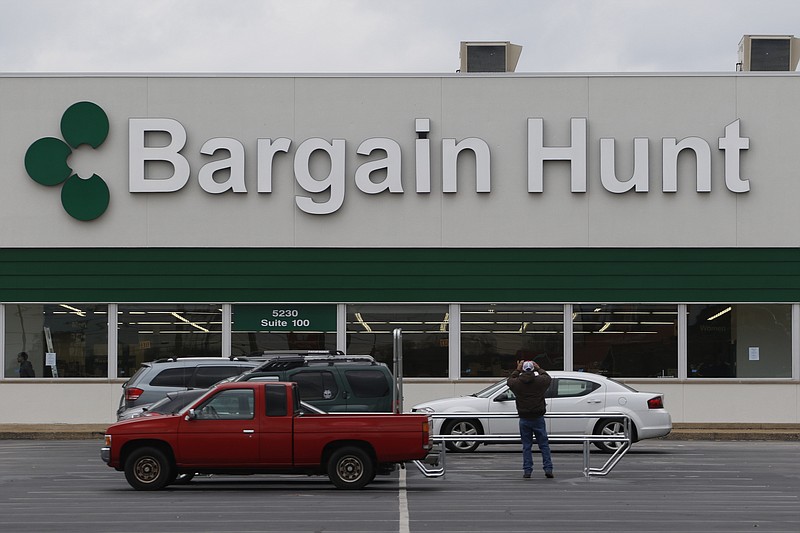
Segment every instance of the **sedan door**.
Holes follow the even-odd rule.
[[[606,387],[600,383],[592,380],[570,377],[559,377],[554,379],[549,392],[551,396],[548,400],[548,413],[555,414],[569,412],[587,412],[604,411],[606,402]],[[596,419],[580,418],[560,418],[552,417],[548,429],[550,435],[581,435],[585,433],[587,428],[593,426]]]
[[[488,401],[488,411],[492,413],[517,414],[515,396],[513,392],[508,387],[504,387]],[[489,430],[487,433],[491,435],[519,435],[519,418],[516,416],[512,418],[489,418],[487,422]]]

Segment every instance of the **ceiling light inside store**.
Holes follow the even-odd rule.
[[[171,315],[183,322],[192,326],[204,332],[209,333],[211,331],[187,319],[175,312],[172,312]]]
[[[732,307],[731,308],[730,306],[725,309],[714,315],[708,318],[707,321],[711,321],[731,311]]]
[[[356,314],[355,312],[355,317],[359,324],[363,327],[366,332],[372,332],[372,330],[370,326],[363,319],[361,314],[357,312]]]
[[[60,306],[73,312],[79,316],[83,316],[82,317],[86,316],[86,313],[80,309],[70,306],[66,304],[59,304]]]

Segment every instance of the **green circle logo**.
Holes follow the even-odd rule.
[[[106,113],[97,105],[91,102],[78,102],[69,107],[64,113],[61,120],[61,132],[63,140],[52,137],[44,137],[31,144],[25,155],[25,167],[28,174],[34,181],[46,186],[63,185],[61,191],[62,206],[69,215],[78,220],[89,221],[100,217],[107,209],[110,199],[109,189],[104,180],[95,173],[90,179],[84,179],[75,174],[69,166],[67,160],[73,149],[85,143],[96,149],[106,140],[109,130],[109,122]]]

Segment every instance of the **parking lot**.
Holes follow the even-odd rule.
[[[518,447],[509,445],[483,447],[475,454],[448,454],[448,473],[444,479],[424,479],[415,469],[380,478],[362,491],[336,491],[326,478],[301,476],[201,477],[191,484],[153,493],[133,491],[122,474],[107,467],[99,459],[100,441],[0,440],[0,529],[4,532],[133,532],[366,531],[443,531],[676,532],[800,531],[800,443],[773,441],[720,442],[659,440],[637,443],[608,477],[585,479],[582,473],[582,454],[580,446],[554,446],[556,479],[548,480],[537,470],[532,479],[522,479]],[[607,456],[593,452],[591,466],[600,466]]]

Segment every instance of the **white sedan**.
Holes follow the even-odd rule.
[[[623,421],[618,418],[603,418],[602,413],[625,413],[631,417],[632,442],[668,435],[672,428],[671,416],[664,406],[663,395],[658,393],[639,392],[628,386],[600,375],[580,372],[551,371],[552,382],[546,394],[547,412],[552,414],[562,412],[598,413],[598,418],[545,418],[549,436],[560,436],[586,434],[603,435],[623,435]],[[429,401],[413,406],[412,412],[421,412],[454,415],[443,419],[438,417],[433,420],[433,433],[445,435],[518,435],[518,418],[480,417],[478,413],[516,413],[515,397],[504,379],[472,395]],[[449,450],[459,452],[472,452],[479,446],[481,442],[465,440],[446,443]],[[595,442],[596,447],[609,453],[621,444],[617,442]]]

